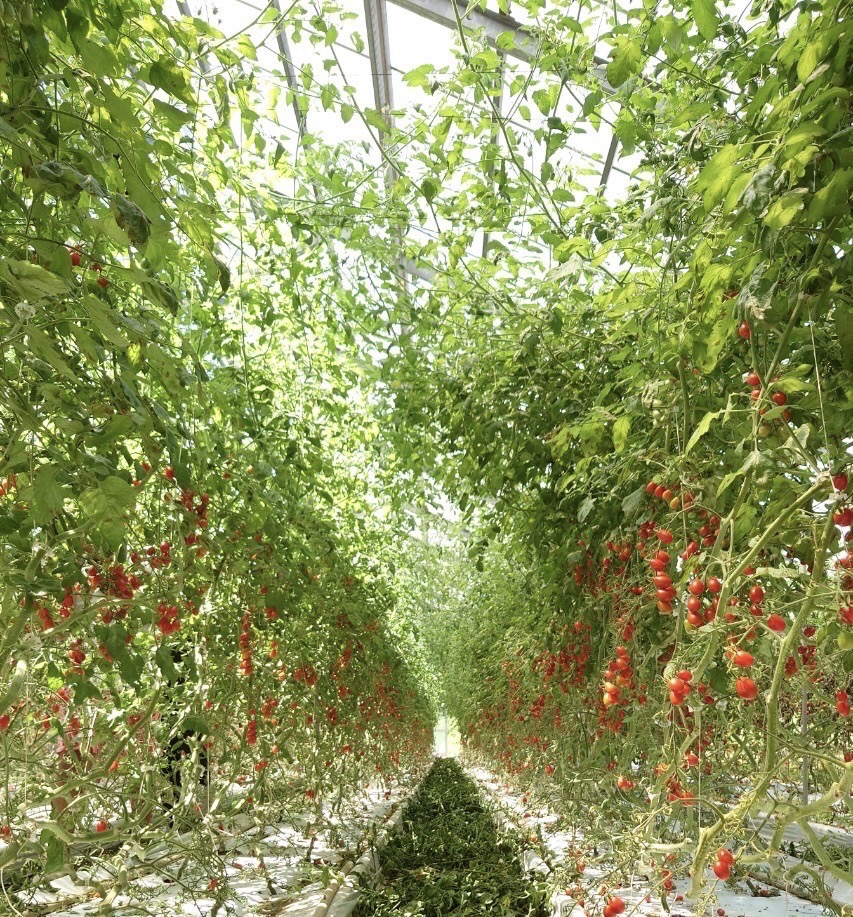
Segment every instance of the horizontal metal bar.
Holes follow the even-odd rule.
[[[528,31],[516,20],[509,16],[487,10],[483,11],[474,9],[465,14],[460,11],[463,24],[473,29],[483,29],[488,39],[494,43],[502,33],[511,32],[514,37],[514,48],[504,49],[506,54],[524,61],[532,61],[538,53],[538,43]],[[457,29],[456,14],[452,0],[389,0],[402,8],[449,28]]]

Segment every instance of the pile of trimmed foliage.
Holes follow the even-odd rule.
[[[379,888],[365,889],[355,917],[385,917],[391,915],[434,917],[449,915],[504,915],[508,917],[539,917],[546,914],[544,894],[524,876],[519,862],[520,838],[499,834],[489,814],[480,803],[476,787],[454,760],[439,759],[427,776],[382,855],[382,876]]]

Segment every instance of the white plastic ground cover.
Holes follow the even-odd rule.
[[[638,874],[630,884],[619,888],[618,893],[627,905],[625,914],[637,917],[704,917],[711,915],[722,917],[822,917],[828,912],[821,906],[758,881],[751,882],[763,897],[758,897],[742,884],[733,889],[718,881],[713,887],[713,901],[701,910],[686,898],[690,883],[687,879],[675,881],[673,893],[668,897],[666,910],[646,879]],[[541,835],[550,865],[531,851],[526,852],[524,866],[528,871],[546,874],[556,867],[569,850],[583,841],[583,830],[561,828],[560,817],[546,808],[532,807],[531,800],[524,801],[521,795],[515,793],[493,773],[480,767],[465,767],[468,774],[476,781],[494,813],[498,824],[528,833],[536,832]],[[583,917],[586,912],[573,898],[562,892],[556,892],[552,899],[552,917]],[[853,888],[845,883],[829,881],[832,877],[824,873],[824,877],[836,903],[853,911]],[[596,880],[605,878],[607,870],[588,865],[584,875],[587,885],[596,885]],[[605,900],[594,895],[584,902],[589,913],[598,914]],[[783,857],[785,867],[798,863],[793,857]],[[714,884],[714,875],[708,870],[709,882]]]
[[[360,895],[359,886],[363,883],[377,882],[382,869],[378,853],[386,844],[392,831],[400,824],[406,807],[417,792],[417,785],[399,803],[395,810],[384,821],[374,837],[368,839],[368,846],[355,863],[349,862],[344,865],[338,877],[333,880],[317,899],[317,891],[279,912],[281,917],[348,917],[354,909]]]
[[[402,807],[419,783],[423,774],[409,775],[391,785],[373,786],[336,816],[325,806],[322,831],[310,830],[315,821],[306,813],[286,822],[257,827],[248,817],[215,836],[219,849],[227,851],[226,878],[231,897],[216,911],[215,892],[208,890],[209,877],[192,870],[180,876],[178,861],[132,879],[125,890],[111,901],[106,912],[117,917],[173,917],[209,917],[215,913],[222,917],[344,917],[355,907],[355,877],[377,863],[375,852],[401,817]],[[0,893],[0,914],[7,903],[14,908],[10,913],[49,914],[53,917],[81,917],[104,912],[104,903],[93,887],[98,883],[112,884],[115,877],[104,869],[78,869],[73,879],[67,875],[49,882],[50,888],[18,893],[13,900],[5,903]],[[368,848],[355,864],[342,862],[345,850],[359,849]],[[328,883],[328,873],[332,871],[345,878]],[[153,860],[149,848],[145,862]],[[312,845],[308,832],[315,834]]]

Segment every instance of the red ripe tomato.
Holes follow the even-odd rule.
[[[103,833],[109,831],[109,825],[107,821],[102,819],[97,822],[96,827],[96,831],[99,833]]]
[[[759,604],[763,601],[765,594],[763,588],[758,585],[753,585],[749,591],[749,598],[752,603]]]
[[[693,578],[688,585],[688,591],[695,596],[700,596],[705,590],[705,585],[704,581],[698,578]]]
[[[838,474],[833,476],[832,480],[834,489],[839,492],[845,492],[848,487],[848,479],[847,475],[843,473]]]
[[[734,665],[745,668],[751,667],[754,663],[754,657],[749,652],[741,650],[734,653],[732,657],[732,661]]]
[[[731,870],[730,865],[720,860],[717,860],[713,866],[713,871],[717,878],[723,881],[727,880],[730,876]]]
[[[786,626],[785,620],[779,614],[772,614],[766,622],[769,629],[776,632],[781,632],[785,630]]]
[[[730,866],[734,865],[735,861],[734,856],[730,850],[726,848],[719,848],[716,854],[716,859],[729,865]]]
[[[701,600],[696,596],[692,595],[687,599],[686,606],[691,613],[696,614],[700,611],[702,605]]]
[[[653,577],[653,581],[657,589],[667,589],[672,586],[672,581],[669,575],[665,573],[658,573]]]
[[[672,533],[668,530],[661,528],[656,531],[656,534],[661,543],[668,545],[672,543],[673,539]]]
[[[714,594],[720,593],[722,589],[722,583],[717,577],[713,576],[707,579],[705,584],[708,591]]]
[[[836,694],[836,709],[841,716],[847,717],[850,713],[850,707],[849,698],[847,692],[843,690],[839,690]]]
[[[624,900],[617,896],[610,898],[607,905],[610,909],[612,914],[617,915],[624,912],[626,906]]]
[[[738,334],[742,339],[747,340],[751,338],[751,330],[750,326],[747,321],[742,321],[738,328]]]
[[[760,385],[760,378],[757,372],[752,371],[746,375],[745,380],[746,384],[753,388]]]
[[[73,249],[70,253],[70,259],[73,266],[79,266],[81,262],[81,252],[77,249]]]
[[[745,700],[750,701],[755,699],[758,694],[758,688],[756,684],[751,678],[745,677],[741,677],[737,679],[735,687],[738,695]]]
[[[649,561],[649,565],[655,572],[661,572],[665,570],[668,563],[659,558],[653,558]]]
[[[853,507],[846,507],[836,511],[833,515],[833,520],[836,525],[842,528],[853,526]]]
[[[653,480],[648,482],[645,489],[647,494],[653,494],[657,487],[657,483]]]
[[[778,391],[780,392],[775,392],[772,396],[772,400],[777,406],[781,406],[787,403],[787,396],[784,392]]]
[[[688,670],[680,670],[676,677],[680,680],[685,683],[689,683],[692,679],[692,672]]]

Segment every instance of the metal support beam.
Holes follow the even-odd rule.
[[[506,56],[501,52],[497,76],[498,88],[497,98],[493,102],[490,137],[490,143],[495,149],[499,146],[501,134],[500,125],[503,109],[505,82],[504,75]],[[496,165],[496,157],[487,162],[486,175],[487,180],[492,186]],[[490,238],[489,232],[484,230],[482,248],[482,258],[487,256]]]
[[[307,128],[307,113],[300,105],[298,99],[299,87],[288,40],[281,20],[282,12],[279,0],[272,0],[275,9],[279,17],[275,31],[277,45],[283,65],[288,87],[293,96],[292,105],[297,121],[300,142],[306,132]]]
[[[389,127],[393,126],[392,114],[393,106],[393,89],[389,32],[388,27],[385,0],[364,0],[364,5],[369,55],[374,93],[374,101],[375,107]],[[397,179],[398,175],[394,166],[389,163],[385,176],[386,187],[390,188]],[[403,258],[397,268],[404,288],[405,288],[407,271]],[[403,234],[399,234],[398,241],[402,250]],[[378,140],[383,145],[385,138],[383,133]]]
[[[374,91],[375,107],[388,123],[393,107],[393,96],[390,46],[385,0],[364,0],[368,45]]]
[[[472,29],[482,29],[489,40],[494,44],[501,33],[510,32],[514,34],[514,48],[505,49],[508,55],[524,61],[530,61],[535,58],[538,52],[538,43],[528,31],[514,18],[488,10],[470,9],[466,15],[460,6],[460,14],[463,24]],[[397,5],[409,11],[456,31],[457,21],[453,0],[389,0]]]
[[[603,189],[607,185],[615,160],[619,142],[616,133],[614,131],[611,140],[602,172],[599,188]]]

